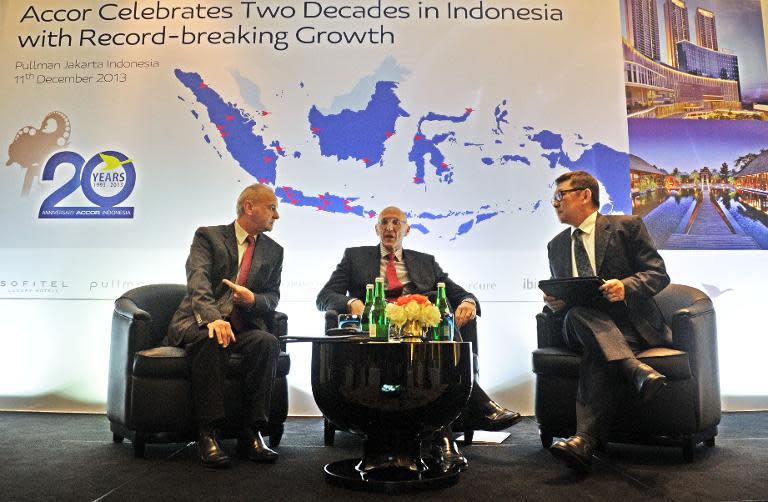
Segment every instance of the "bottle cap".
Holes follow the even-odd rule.
[[[381,282],[382,283],[384,282],[384,278],[382,277],[376,277],[375,280],[376,284],[377,283]]]
[[[372,284],[367,284],[366,287],[366,289],[373,289],[374,287],[374,285]]]
[[[443,282],[438,282],[437,285],[438,288],[445,288],[445,283]]]

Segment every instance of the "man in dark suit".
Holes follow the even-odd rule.
[[[671,344],[671,333],[652,297],[670,283],[663,261],[639,216],[607,216],[599,214],[599,186],[595,178],[583,171],[573,171],[560,176],[552,203],[561,222],[571,226],[548,243],[548,255],[552,278],[563,278],[579,276],[598,276],[605,280],[600,288],[603,297],[588,306],[569,306],[563,300],[544,294],[544,301],[550,310],[564,314],[563,334],[566,345],[581,353],[582,357],[576,407],[577,434],[552,445],[551,453],[572,468],[585,473],[588,469],[596,446],[605,439],[622,394],[632,387],[647,402],[666,386],[666,377],[635,358],[636,353],[650,346]]]
[[[402,248],[402,242],[410,229],[404,212],[396,207],[386,207],[379,215],[375,229],[380,241],[379,245],[348,248],[328,281],[318,294],[316,303],[319,310],[334,310],[340,313],[363,314],[366,284],[373,283],[376,277],[384,277],[388,298],[415,293],[424,294],[435,291],[439,282],[445,283],[447,296],[450,306],[455,307],[454,316],[456,326],[466,334],[467,330],[476,330],[475,317],[480,314],[480,306],[476,297],[451,280],[432,255]],[[476,383],[461,419],[471,428],[481,430],[502,430],[518,422],[521,415],[496,404]],[[433,444],[433,453],[445,463],[465,467],[467,461],[460,453],[447,427]]]
[[[254,184],[243,190],[237,200],[237,220],[227,225],[201,227],[196,231],[186,264],[187,292],[171,321],[166,338],[167,345],[181,346],[185,349],[190,373],[195,417],[198,425],[200,458],[203,465],[216,468],[229,465],[229,457],[219,444],[217,428],[225,417],[223,391],[226,363],[231,353],[240,352],[245,370],[243,396],[243,428],[238,437],[238,450],[241,456],[260,462],[274,462],[278,455],[266,445],[261,434],[266,428],[279,348],[277,339],[267,331],[262,317],[273,312],[279,300],[283,253],[282,247],[263,233],[272,230],[274,220],[279,219],[276,196],[266,185]]]

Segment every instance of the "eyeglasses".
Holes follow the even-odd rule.
[[[585,190],[585,188],[570,188],[572,189],[557,190],[554,194],[552,200],[554,202],[561,202],[565,194],[571,192]]]

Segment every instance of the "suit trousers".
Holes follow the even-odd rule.
[[[566,313],[563,326],[564,341],[568,347],[581,354],[581,362],[576,404],[577,434],[584,434],[603,442],[609,432],[615,411],[630,390],[629,384],[620,371],[618,362],[630,358],[647,346],[620,307],[612,307],[610,312],[595,308],[583,307],[573,307]]]
[[[198,427],[209,427],[225,419],[224,388],[226,368],[230,354],[238,353],[242,354],[243,382],[243,425],[262,431],[267,425],[273,385],[279,352],[279,342],[272,334],[256,329],[248,329],[235,333],[236,341],[225,348],[219,345],[215,337],[209,339],[207,327],[198,328],[194,325],[184,333],[183,346],[185,350],[192,388],[194,412]]]

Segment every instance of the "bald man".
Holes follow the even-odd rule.
[[[384,277],[387,297],[392,298],[405,294],[435,292],[439,282],[445,283],[448,302],[454,310],[455,322],[460,331],[456,338],[460,341],[462,332],[465,339],[476,339],[476,316],[480,314],[480,305],[476,297],[451,280],[431,255],[408,249],[403,249],[403,242],[410,230],[405,213],[398,207],[390,206],[380,212],[375,228],[379,241],[378,245],[349,248],[345,250],[343,258],[317,297],[316,305],[320,311],[328,310],[359,315],[363,312],[366,284],[372,284],[376,277]],[[502,407],[491,399],[476,383],[462,417],[465,425],[476,430],[502,430],[520,421],[520,414]],[[433,454],[447,464],[463,468],[468,464],[452,439],[450,428],[446,428],[433,442]]]

